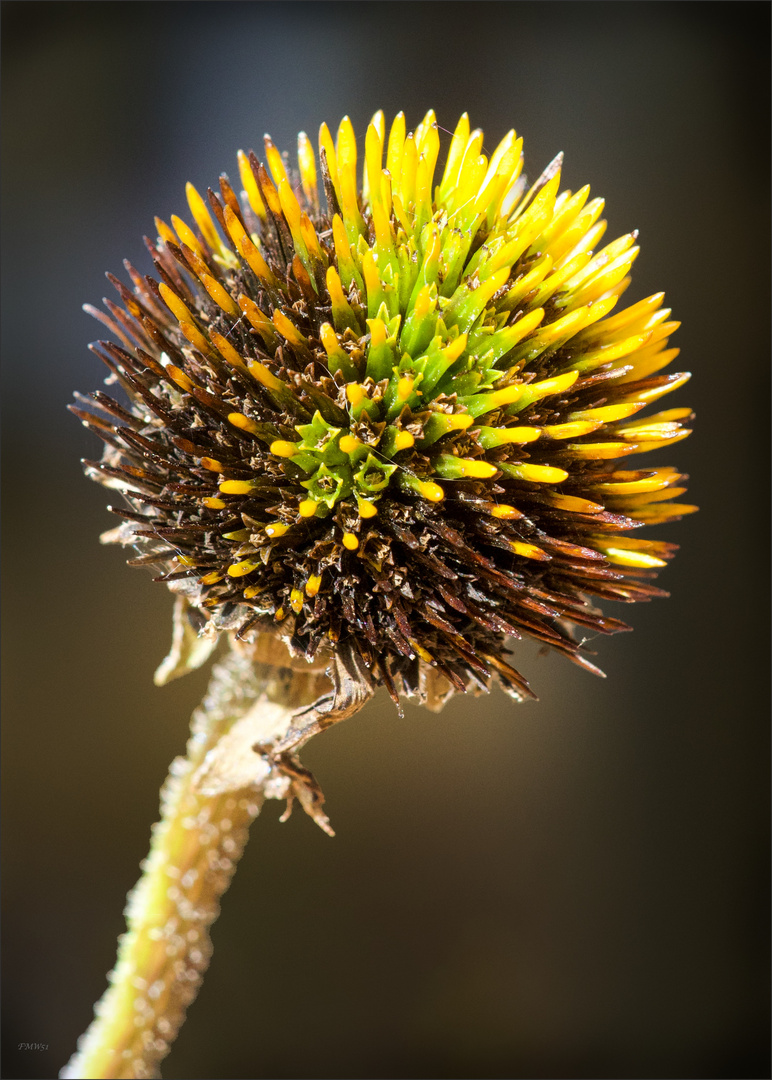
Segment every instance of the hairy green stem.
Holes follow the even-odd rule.
[[[249,651],[234,648],[215,666],[204,701],[193,715],[186,757],[175,758],[161,793],[161,820],[153,827],[150,853],[141,865],[143,874],[129,895],[126,910],[127,930],[119,939],[118,959],[109,977],[110,986],[95,1007],[95,1017],[60,1076],[78,1080],[158,1077],[160,1061],[166,1056],[199,989],[212,952],[209,928],[219,914],[219,899],[228,887],[247,840],[249,826],[260,810],[265,797],[285,797],[291,784],[251,748],[256,743],[271,743],[288,730],[294,711],[318,697],[320,677],[269,666]]]

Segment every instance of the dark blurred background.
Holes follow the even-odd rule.
[[[446,128],[466,109],[491,149],[512,125],[524,136],[530,177],[565,150],[564,184],[607,196],[608,239],[638,227],[643,248],[626,301],[663,289],[683,327],[675,338],[694,381],[671,402],[695,406],[697,433],[658,461],[688,470],[701,513],[657,534],[683,546],[662,580],[672,599],[612,612],[634,623],[635,633],[598,643],[605,682],[526,645],[520,657],[541,701],[518,707],[504,697],[453,701],[439,717],[409,708],[403,721],[383,699],[309,746],[304,757],[323,785],[337,837],[331,841],[300,813],[280,827],[275,803],[261,817],[214,931],[215,956],[203,989],[163,1070],[166,1078],[769,1077],[768,740],[769,5],[762,3],[7,3],[2,4],[4,472],[4,1076],[52,1078],[70,1055],[113,963],[125,894],[136,879],[168,762],[184,747],[188,716],[204,691],[206,672],[157,690],[151,676],[169,644],[171,597],[96,539],[108,527],[107,494],[82,478],[79,460],[100,448],[65,410],[73,389],[97,389],[105,373],[84,346],[102,333],[79,309],[111,290],[102,276],[127,257],[149,272],[141,237],[157,214],[186,213],[184,181],[206,188],[224,168],[236,179],[236,149],[261,148],[264,131],[292,151],[296,132],[350,114],[360,136],[374,110],[405,111],[412,127],[432,105]],[[18,1052],[19,1042],[47,1043],[47,1050]]]

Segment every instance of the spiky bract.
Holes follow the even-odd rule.
[[[272,628],[305,657],[346,642],[393,693],[417,691],[428,670],[448,691],[487,688],[493,675],[518,698],[531,691],[508,661],[510,640],[528,634],[590,668],[571,630],[607,633],[627,628],[591,606],[588,597],[633,601],[663,594],[646,580],[672,555],[674,545],[630,536],[640,525],[669,521],[694,508],[669,501],[683,491],[675,468],[630,469],[626,458],[682,439],[688,407],[637,418],[643,407],[687,381],[687,374],[660,374],[678,352],[666,347],[672,324],[658,294],[612,315],[638,251],[633,232],[594,253],[605,229],[602,200],[559,190],[560,157],[529,190],[522,179],[522,141],[511,131],[488,158],[482,153],[483,135],[463,115],[451,140],[441,181],[432,187],[441,140],[431,111],[412,134],[399,114],[386,140],[383,113],[376,114],[365,135],[362,193],[356,179],[357,145],[350,120],[342,120],[335,142],[323,124],[318,144],[324,199],[319,199],[315,155],[305,134],[300,134],[297,174],[266,136],[264,165],[240,152],[241,200],[224,176],[206,204],[191,184],[186,191],[194,225],[157,220],[158,240],[147,243],[159,277],[143,277],[127,263],[133,292],[112,277],[124,304],[96,314],[121,342],[94,346],[130,399],[126,409],[101,393],[90,395],[103,417],[76,410],[109,444],[102,462],[87,462],[89,474],[124,493],[128,503],[117,539],[142,549],[134,563],[154,564],[212,628]]]

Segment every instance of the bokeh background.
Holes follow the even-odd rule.
[[[3,3],[4,704],[3,725],[4,1076],[53,1078],[69,1056],[111,968],[125,894],[136,879],[168,762],[184,746],[188,716],[204,691],[206,672],[157,690],[151,676],[169,644],[171,598],[96,539],[111,524],[104,492],[83,480],[78,461],[99,446],[64,410],[72,391],[98,388],[105,373],[84,346],[101,333],[79,308],[109,291],[102,275],[127,257],[150,270],[141,240],[156,214],[185,213],[184,181],[204,189],[269,130],[280,147],[349,112],[360,135],[374,110],[405,111],[412,127],[431,105],[448,128],[466,108],[492,148],[513,124],[525,139],[527,172],[534,178],[561,148],[566,187],[589,183],[608,199],[609,239],[638,227],[643,245],[629,299],[664,289],[683,326],[675,339],[694,381],[672,402],[697,408],[697,433],[658,461],[688,470],[701,513],[659,533],[683,549],[661,578],[672,599],[612,612],[633,621],[635,634],[598,642],[605,682],[525,645],[520,657],[541,701],[518,708],[502,695],[452,702],[439,717],[408,708],[402,721],[382,699],[306,748],[305,759],[324,787],[337,837],[331,841],[300,813],[280,827],[275,803],[260,818],[214,933],[215,955],[205,985],[163,1070],[166,1078],[769,1077],[767,488],[769,371],[769,5],[762,3],[9,3]],[[46,1044],[46,1051],[18,1051],[21,1041]]]

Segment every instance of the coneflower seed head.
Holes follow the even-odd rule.
[[[560,156],[529,189],[522,178],[522,141],[511,130],[488,159],[465,114],[457,124],[439,180],[440,136],[432,110],[410,134],[400,113],[386,136],[383,113],[376,113],[365,135],[362,187],[357,182],[358,142],[346,117],[335,138],[321,125],[318,162],[306,134],[299,135],[297,171],[266,136],[263,163],[239,152],[240,199],[224,174],[205,200],[188,184],[191,223],[156,219],[157,241],[146,240],[156,273],[145,278],[126,262],[132,289],[110,276],[123,306],[106,300],[109,315],[89,308],[117,339],[93,346],[129,399],[125,407],[99,391],[76,414],[108,443],[102,460],[86,462],[88,474],[125,495],[124,524],[110,537],[140,549],[132,563],[158,567],[161,579],[185,597],[197,629],[273,632],[308,660],[346,645],[390,692],[423,695],[429,678],[436,694],[489,689],[493,676],[517,699],[532,693],[511,662],[511,640],[527,634],[592,670],[577,636],[628,629],[591,605],[591,598],[631,602],[665,594],[649,582],[676,546],[635,536],[639,526],[673,520],[696,508],[671,501],[685,490],[675,468],[632,468],[627,458],[684,439],[688,407],[639,416],[641,409],[686,382],[688,374],[662,374],[678,351],[667,347],[673,324],[659,294],[616,312],[638,249],[633,232],[596,251],[605,229],[602,200],[560,189]]]

